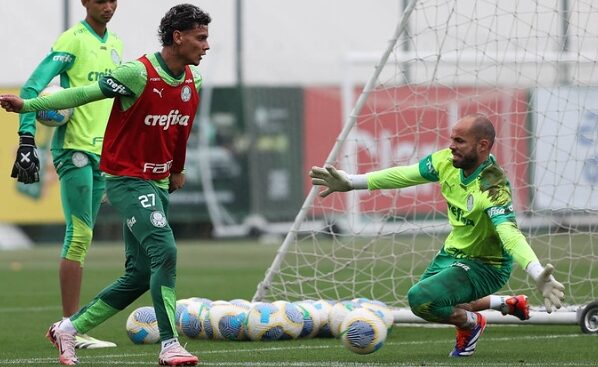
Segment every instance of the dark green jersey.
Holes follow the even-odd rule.
[[[82,21],[61,34],[54,44],[51,51],[36,69],[21,90],[21,97],[29,99],[36,97],[47,84],[56,76],[60,75],[60,85],[65,88],[76,87],[98,82],[104,76],[111,73],[121,62],[123,45],[119,37],[108,31],[100,38],[86,22]],[[68,123],[56,129],[52,144],[52,149],[75,149],[97,154],[101,152],[103,135],[112,104],[112,100],[106,99],[75,108],[73,115]],[[19,132],[35,134],[35,113],[21,114]]]
[[[462,170],[453,166],[451,150],[445,149],[427,156],[416,165],[405,167],[396,167],[368,174],[368,189],[400,188],[428,182],[439,182],[442,194],[446,201],[448,219],[452,229],[445,241],[444,250],[453,257],[477,259],[489,264],[500,266],[511,262],[514,257],[523,268],[531,261],[537,259],[524,237],[517,228],[512,202],[510,183],[492,155],[470,176],[465,177]]]

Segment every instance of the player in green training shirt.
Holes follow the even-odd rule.
[[[35,111],[67,108],[115,97],[105,133],[100,167],[106,174],[107,196],[122,218],[125,247],[125,268],[122,276],[105,288],[92,300],[72,316],[52,324],[46,335],[59,350],[60,364],[75,365],[79,362],[75,352],[75,335],[89,331],[128,306],[149,290],[154,308],[161,339],[159,365],[176,366],[189,366],[198,364],[198,358],[188,352],[179,343],[175,322],[177,248],[172,230],[168,222],[169,193],[183,187],[185,182],[184,167],[187,143],[199,101],[199,90],[202,80],[196,68],[209,48],[208,37],[208,25],[211,21],[211,17],[193,4],[181,4],[170,9],[162,19],[158,31],[162,45],[162,50],[122,65],[96,83],[64,90],[48,96],[25,100],[13,95],[0,95],[0,105],[8,111],[25,113]]]
[[[59,275],[63,313],[63,317],[69,317],[78,310],[84,262],[86,254],[92,240],[92,231],[105,189],[105,180],[98,167],[104,132],[112,104],[112,99],[99,101],[75,108],[69,123],[55,129],[51,146],[53,161],[59,178],[63,210],[66,224],[65,238],[61,255]],[[82,4],[86,9],[86,18],[60,35],[52,47],[51,51],[38,66],[21,89],[21,98],[34,98],[58,75],[61,87],[68,88],[96,83],[121,63],[123,45],[119,37],[107,30],[107,24],[111,19],[117,7],[117,0],[82,0]],[[20,182],[28,184],[39,181],[39,165],[34,138],[36,133],[35,113],[20,114],[19,134],[20,142],[12,174]],[[114,343],[103,341],[82,334],[77,337],[77,348],[92,348],[115,347]]]
[[[414,314],[428,321],[455,325],[457,329],[456,345],[450,355],[455,357],[470,356],[475,352],[476,344],[486,325],[485,317],[476,311],[493,308],[526,320],[529,316],[526,296],[503,297],[492,295],[506,284],[510,276],[513,259],[535,280],[538,289],[543,295],[547,312],[552,312],[553,307],[560,308],[564,295],[564,286],[555,280],[553,265],[543,267],[517,226],[513,209],[510,185],[506,175],[490,153],[495,137],[494,127],[488,118],[480,114],[472,114],[461,118],[452,130],[450,148],[433,153],[414,165],[391,168],[360,175],[350,175],[333,167],[313,167],[310,173],[313,185],[321,185],[327,188],[319,195],[324,197],[335,191],[343,192],[355,189],[383,189],[402,188],[425,183],[438,182],[447,204],[448,219],[452,229],[445,241],[444,245],[417,283],[410,288],[407,295],[410,306]]]

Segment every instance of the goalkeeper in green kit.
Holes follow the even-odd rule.
[[[60,257],[59,276],[63,317],[69,317],[78,310],[85,257],[92,240],[94,225],[106,186],[105,180],[99,169],[99,161],[104,132],[113,100],[103,100],[76,108],[69,124],[55,128],[51,148],[53,162],[59,178],[62,204],[66,226],[64,241]],[[38,66],[21,89],[21,98],[34,98],[58,75],[62,87],[68,88],[86,85],[97,81],[117,67],[121,62],[123,45],[119,37],[106,29],[117,8],[117,0],[81,0],[82,5],[86,8],[86,18],[60,35],[53,45],[51,51]],[[37,154],[35,139],[36,132],[35,113],[20,114],[19,122],[19,146],[11,175],[20,182],[27,184],[39,181],[40,163]],[[96,339],[81,333],[77,338],[76,348],[96,348],[115,347],[114,343]]]
[[[506,284],[511,274],[513,261],[517,262],[534,280],[543,297],[547,312],[560,307],[564,297],[564,286],[553,278],[553,265],[542,266],[534,252],[518,228],[513,209],[510,185],[504,172],[490,153],[495,137],[494,127],[488,118],[481,114],[471,114],[460,119],[452,130],[449,148],[433,153],[414,165],[390,168],[365,174],[352,175],[331,167],[313,167],[310,173],[313,185],[320,185],[326,188],[320,195],[324,197],[335,191],[342,192],[357,189],[367,189],[371,190],[401,188],[425,183],[438,182],[448,207],[447,214],[452,230],[448,235],[443,246],[419,280],[409,290],[407,296],[412,313],[428,321],[455,325],[457,330],[456,344],[450,355],[454,357],[471,356],[475,351],[476,345],[486,326],[485,317],[477,311],[488,309],[496,309],[524,320],[530,318],[526,296],[502,296],[492,295]]]

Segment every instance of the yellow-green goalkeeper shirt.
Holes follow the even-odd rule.
[[[61,34],[52,47],[51,51],[36,69],[21,90],[21,97],[27,99],[35,98],[55,76],[60,75],[60,85],[65,88],[76,87],[98,82],[102,77],[111,73],[115,68],[121,64],[123,47],[121,39],[107,30],[102,37],[95,33],[86,21],[82,21]],[[75,149],[97,154],[101,153],[103,137],[113,101],[112,99],[103,99],[75,108],[69,123],[57,128],[54,134],[51,149]],[[35,135],[35,113],[20,114],[20,121],[19,134],[27,133]]]
[[[510,265],[513,259],[524,269],[532,261],[538,261],[536,256],[525,238],[518,229],[513,208],[510,184],[505,174],[492,155],[470,176],[464,177],[463,170],[453,167],[451,149],[445,149],[427,156],[415,165],[391,168],[367,174],[368,190],[401,188],[429,182],[438,182],[447,204],[448,219],[452,229],[445,241],[444,248],[445,252],[458,258],[476,259],[495,266]]]

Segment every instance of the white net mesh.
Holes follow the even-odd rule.
[[[447,147],[451,126],[464,114],[478,112],[487,114],[496,126],[497,138],[493,153],[510,178],[519,225],[541,260],[555,265],[558,279],[567,285],[567,303],[583,304],[596,298],[598,243],[596,228],[598,224],[598,99],[598,6],[592,1],[426,1],[417,2],[413,11],[396,33],[400,36],[362,108],[345,118],[351,129],[346,139],[339,135],[338,146],[328,157],[330,163],[352,173],[363,173],[396,165],[412,164],[434,151]],[[343,194],[336,193],[324,199],[316,198],[312,192],[265,279],[258,288],[256,298],[295,300],[313,298],[346,299],[361,297],[379,299],[395,306],[406,306],[406,293],[442,245],[448,229],[445,204],[436,183],[406,189],[371,192],[364,190]],[[526,293],[536,305],[541,303],[525,272],[516,267],[505,293]],[[356,55],[353,75],[368,72],[380,56]],[[363,87],[349,84],[346,103],[353,106]],[[313,164],[322,165],[327,156],[322,156]],[[343,129],[340,122],[336,134]]]

